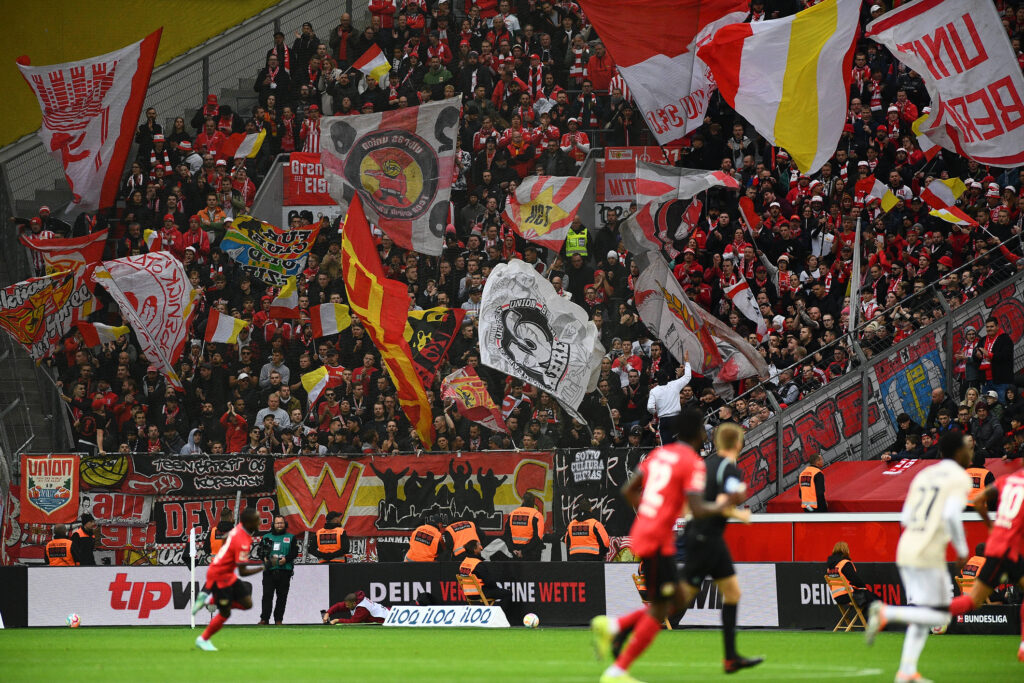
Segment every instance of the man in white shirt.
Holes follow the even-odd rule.
[[[651,389],[648,396],[647,411],[659,419],[659,428],[662,446],[676,442],[676,419],[681,409],[680,392],[691,380],[691,370],[688,351],[684,351],[684,367],[676,369],[677,379],[668,382]]]
[[[953,596],[950,577],[945,564],[946,545],[952,543],[958,558],[958,568],[965,564],[969,553],[961,517],[973,484],[965,469],[973,460],[973,443],[959,431],[945,432],[939,442],[940,463],[927,467],[913,479],[900,516],[904,529],[897,548],[897,563],[902,581],[907,590],[908,606],[894,606],[877,601],[869,607],[869,622],[864,636],[869,645],[888,622],[907,623],[900,667],[895,680],[924,682],[916,668],[930,628],[944,628],[950,620],[949,606]]]

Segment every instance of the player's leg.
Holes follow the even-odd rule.
[[[905,637],[897,680],[914,680],[920,677],[918,670],[918,662],[931,628],[945,625],[949,620],[949,613],[939,607],[950,603],[952,596],[951,582],[945,568],[899,567],[900,576],[907,590],[908,602],[916,607],[883,607],[886,611],[891,612],[893,620],[904,620],[908,625]]]
[[[633,631],[632,637],[623,651],[601,677],[602,683],[613,681],[634,681],[627,672],[630,666],[651,644],[659,632],[672,604],[676,601],[680,588],[676,579],[674,562],[671,557],[657,556],[641,560],[647,588],[647,597],[650,603],[646,609],[631,614],[617,620],[608,620],[607,630],[613,635],[623,628],[631,626]]]
[[[954,617],[976,609],[986,603],[995,586],[1000,585],[1005,577],[1009,575],[1012,563],[1004,557],[990,557],[986,555],[985,561],[975,579],[974,586],[969,594],[959,596],[951,601],[950,612]]]
[[[248,610],[253,607],[252,596],[252,586],[250,582],[238,579],[231,586],[231,601],[230,606],[235,609]]]
[[[224,587],[213,586],[211,594],[217,607],[217,611],[212,617],[210,622],[202,633],[196,640],[196,646],[200,649],[207,651],[217,651],[210,640],[225,624],[231,613],[231,600],[232,586]]]

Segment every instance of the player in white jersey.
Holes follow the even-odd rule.
[[[913,479],[901,513],[901,523],[904,528],[897,549],[897,563],[900,575],[907,592],[909,606],[894,606],[877,601],[869,607],[869,621],[865,636],[869,645],[888,622],[908,624],[900,666],[895,680],[928,683],[917,671],[917,663],[930,629],[945,626],[950,620],[949,606],[952,599],[951,579],[946,568],[945,555],[947,544],[952,544],[958,556],[958,569],[967,561],[968,548],[961,518],[972,484],[964,469],[973,459],[973,444],[961,432],[946,432],[939,441],[939,449],[943,462],[927,467]]]

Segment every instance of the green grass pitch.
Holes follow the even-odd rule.
[[[199,631],[181,627],[26,629],[0,631],[0,680],[5,681],[248,681],[409,681],[551,683],[597,682],[603,667],[593,659],[589,632],[583,629],[489,630],[457,629],[386,629],[381,627],[233,626],[229,624],[212,640],[221,650],[211,654],[196,650],[192,642]],[[742,654],[769,656],[765,665],[727,677],[736,681],[891,681],[896,673],[902,641],[901,633],[882,633],[872,648],[865,647],[862,635],[814,632],[740,631],[738,641]],[[921,674],[938,681],[1024,681],[1024,663],[1016,662],[1017,638],[985,636],[930,636],[920,663]],[[723,680],[720,633],[713,630],[683,630],[662,633],[631,673],[649,682]]]

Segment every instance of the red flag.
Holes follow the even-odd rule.
[[[486,385],[471,366],[467,366],[450,374],[442,382],[442,398],[453,400],[459,413],[465,417],[494,431],[508,432],[501,412],[489,394]]]
[[[27,234],[19,235],[19,239],[23,245],[29,249],[40,253],[49,274],[66,271],[74,271],[81,267],[98,262],[102,259],[108,233],[107,229],[81,237],[64,239],[58,238],[38,240]]]

